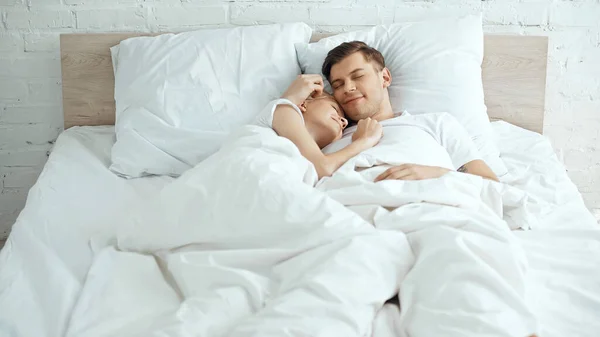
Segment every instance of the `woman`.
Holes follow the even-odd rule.
[[[319,178],[331,175],[345,162],[363,151],[372,147],[378,143],[382,136],[382,127],[377,121],[369,118],[359,121],[357,126],[357,130],[353,135],[351,144],[338,151],[325,154],[321,149],[342,137],[343,131],[348,123],[341,108],[332,96],[323,92],[323,81],[321,75],[300,75],[290,86],[280,99],[272,102],[257,118],[257,124],[262,126],[271,127],[278,135],[289,139],[298,147],[302,155],[314,164]]]

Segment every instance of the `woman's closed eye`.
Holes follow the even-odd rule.
[[[339,108],[332,104],[333,109],[337,112],[336,113],[342,117],[343,117],[343,115],[340,111]]]
[[[339,117],[344,119],[345,118],[345,114],[340,107],[336,105],[332,105],[332,106],[335,110]]]

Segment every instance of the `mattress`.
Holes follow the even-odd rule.
[[[0,333],[12,336],[63,336],[67,331],[72,310],[83,286],[95,253],[112,242],[97,239],[114,235],[120,217],[127,212],[128,201],[155,193],[173,179],[168,177],[151,177],[128,180],[117,177],[107,169],[110,164],[110,150],[114,140],[114,127],[74,127],[61,134],[49,159],[35,186],[30,191],[25,208],[17,220],[0,256]],[[597,268],[600,263],[600,233],[596,221],[584,205],[581,196],[556,157],[548,140],[544,137],[503,122],[493,124],[502,157],[510,172],[500,180],[528,191],[531,195],[552,205],[531,231],[514,232],[524,244],[529,260],[528,285],[528,300],[540,319],[543,336],[595,336],[600,327],[592,315],[600,310],[600,273]],[[374,323],[374,336],[398,336],[394,331],[398,308],[388,305],[380,313]]]

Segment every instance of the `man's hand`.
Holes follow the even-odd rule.
[[[290,85],[282,97],[289,100],[297,106],[301,106],[306,100],[310,96],[314,97],[322,94],[323,90],[323,80],[321,76],[316,74],[304,74],[298,76]]]
[[[352,141],[361,143],[364,147],[364,149],[368,149],[376,145],[380,140],[383,134],[382,125],[376,120],[369,118],[363,119],[358,121],[356,133],[355,131],[352,136]]]
[[[377,177],[374,182],[377,182],[383,180],[419,180],[439,178],[451,170],[445,168],[439,167],[429,166],[414,164],[404,164],[398,166],[392,167],[388,169]]]
[[[498,182],[500,182],[498,178],[489,166],[482,160],[473,160],[461,166],[457,171],[463,173],[467,173],[480,176],[486,179],[492,180]]]

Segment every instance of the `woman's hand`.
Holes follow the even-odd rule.
[[[306,100],[308,98],[312,96],[313,97],[320,95],[323,91],[323,80],[321,75],[313,74],[304,74],[298,76],[290,85],[282,97],[289,100],[296,105],[300,107]]]
[[[352,139],[353,142],[359,142],[363,145],[365,150],[374,146],[379,142],[382,137],[383,133],[382,126],[376,119],[367,118],[359,121],[357,125],[357,131],[353,134]]]

